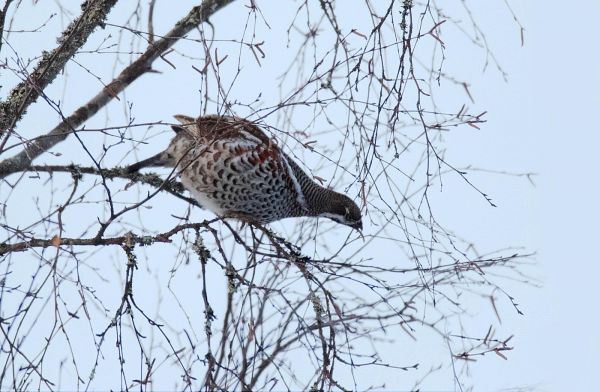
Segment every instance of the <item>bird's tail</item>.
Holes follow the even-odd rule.
[[[166,166],[166,167],[173,166],[172,162],[172,158],[165,152],[161,152],[153,156],[126,167],[126,173],[133,173],[138,171],[143,168],[147,167]]]
[[[169,148],[166,150],[151,157],[131,165],[125,168],[127,173],[134,173],[145,167],[154,167],[159,166],[170,167],[174,167],[177,163],[172,154],[169,153]],[[171,126],[174,132],[181,137],[181,133],[186,127],[193,126],[196,120],[191,117],[183,115],[175,115],[175,118],[182,124],[181,126],[177,125]],[[175,139],[171,141],[172,145],[178,136],[175,135]]]

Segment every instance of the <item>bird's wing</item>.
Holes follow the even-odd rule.
[[[237,128],[243,133],[245,138],[257,140],[261,144],[266,145],[268,149],[274,149],[277,153],[277,155],[283,164],[292,183],[293,187],[296,192],[296,199],[301,208],[306,212],[310,211],[305,195],[303,185],[308,186],[313,182],[300,167],[286,154],[277,146],[275,142],[264,133],[256,124],[244,119],[234,118],[237,124]]]

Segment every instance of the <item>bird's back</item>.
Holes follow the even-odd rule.
[[[176,132],[189,140],[195,140],[203,144],[209,144],[216,141],[225,139],[240,140],[246,140],[257,143],[272,144],[271,139],[256,125],[248,120],[232,116],[208,115],[196,119],[185,115],[175,115],[175,118],[183,125],[173,127]]]

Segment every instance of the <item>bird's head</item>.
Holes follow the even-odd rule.
[[[317,215],[319,216],[328,218],[357,230],[358,232],[362,231],[362,221],[360,209],[355,202],[345,195],[335,192],[333,197],[331,197],[326,210]]]

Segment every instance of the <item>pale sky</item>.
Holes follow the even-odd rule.
[[[501,206],[473,229],[494,241],[505,238],[511,243],[519,243],[537,252],[537,274],[543,286],[539,289],[529,289],[516,286],[512,292],[523,307],[525,316],[503,320],[505,325],[515,326],[515,348],[508,361],[481,373],[475,372],[476,383],[483,390],[530,385],[546,391],[591,390],[597,385],[597,375],[600,370],[600,347],[597,281],[600,271],[599,259],[592,249],[598,240],[600,211],[598,200],[597,170],[600,166],[598,147],[600,137],[594,114],[600,109],[600,57],[597,48],[597,16],[600,12],[600,2],[578,1],[562,6],[554,2],[532,1],[512,4],[526,30],[524,48],[513,46],[514,34],[496,37],[498,53],[509,74],[509,83],[492,83],[476,93],[478,103],[489,109],[488,124],[476,152],[479,162],[493,162],[492,167],[540,173],[535,179],[536,187],[532,189],[524,183],[515,182],[511,185],[491,179],[488,189]]]
[[[521,48],[518,26],[512,22],[503,1],[489,1],[489,9],[478,15],[491,47],[508,76],[508,82],[490,65],[483,73],[484,56],[454,46],[448,40],[447,70],[469,78],[475,111],[487,110],[486,121],[479,131],[462,129],[447,138],[447,154],[458,166],[471,164],[479,168],[516,173],[534,172],[534,187],[526,178],[484,173],[473,177],[499,207],[489,207],[474,193],[447,190],[437,196],[437,218],[462,236],[469,238],[483,249],[492,250],[510,246],[520,247],[522,252],[535,252],[535,264],[526,270],[539,287],[510,283],[505,285],[525,314],[521,317],[507,303],[502,304],[502,335],[515,335],[512,341],[515,349],[507,354],[508,361],[490,354],[472,365],[472,380],[476,391],[495,391],[519,387],[535,387],[541,391],[591,390],[600,368],[600,317],[597,311],[599,298],[597,278],[600,274],[599,257],[590,251],[600,236],[598,222],[600,217],[598,177],[600,136],[594,113],[600,110],[600,57],[596,38],[600,1],[578,1],[567,4],[539,1],[510,1],[511,5],[525,29],[524,44]],[[146,75],[126,92],[136,97],[137,121],[170,121],[170,115],[180,113],[193,115],[198,106],[197,86],[190,86],[189,81],[195,71],[187,69],[166,77]],[[262,80],[240,80],[242,99],[251,100]],[[70,91],[63,101],[67,112],[89,96],[88,90],[79,94]],[[30,116],[21,126],[46,131],[48,123],[39,116]],[[161,9],[174,22],[193,2],[182,2],[172,9]],[[453,389],[452,379],[445,376],[434,379],[429,388]],[[411,388],[399,382],[395,373],[385,374],[386,385],[394,389]],[[146,83],[156,83],[162,94],[143,96]],[[277,55],[264,60],[263,70],[278,69]],[[109,116],[104,113],[94,120],[96,126],[111,125]],[[64,148],[63,161],[69,161],[69,142]],[[401,352],[403,347],[391,346],[389,355]],[[482,336],[489,325],[486,318],[481,324]],[[60,99],[61,84],[52,89]],[[225,8],[217,18],[226,16],[231,10]],[[104,77],[109,80],[113,70],[108,68]],[[458,99],[449,94],[438,99]],[[479,309],[472,309],[476,321]],[[123,102],[112,106],[117,111]],[[372,376],[383,374],[380,368]],[[266,8],[267,1],[257,1]],[[151,147],[155,153],[160,145]]]

